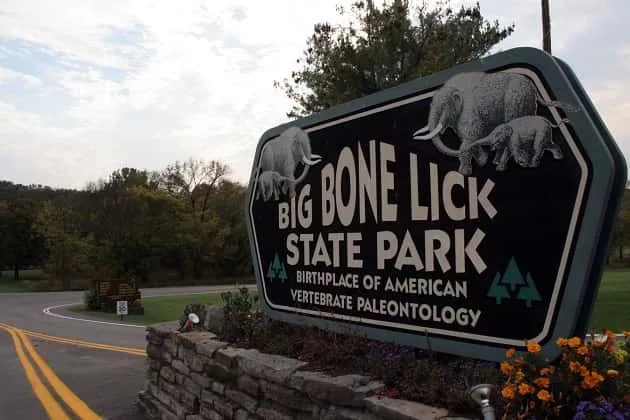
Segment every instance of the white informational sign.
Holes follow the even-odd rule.
[[[121,316],[122,315],[127,315],[128,313],[128,304],[126,300],[121,300],[123,301],[117,301],[116,309],[117,311],[117,315]]]

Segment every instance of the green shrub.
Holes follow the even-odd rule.
[[[93,289],[87,289],[84,293],[84,304],[87,310],[99,310],[100,308],[100,303],[99,298],[95,290]]]
[[[224,303],[224,322],[221,331],[221,335],[230,341],[242,343],[250,340],[256,320],[260,319],[261,314],[258,308],[258,296],[255,294],[251,294],[247,288],[245,287],[239,289],[239,293],[227,292],[221,293],[221,298]]]

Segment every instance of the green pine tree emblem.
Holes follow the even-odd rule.
[[[504,299],[512,299],[516,293],[516,300],[525,301],[527,307],[530,309],[533,301],[541,302],[542,298],[537,289],[532,277],[529,273],[524,277],[517,264],[513,256],[509,262],[507,267],[502,277],[500,272],[497,272],[487,293],[487,297],[494,298],[497,304],[501,304]]]
[[[267,277],[271,280],[278,279],[284,282],[288,278],[284,264],[280,260],[278,254],[276,253],[274,258],[272,262],[270,262],[267,272]]]
[[[532,301],[542,301],[541,297],[536,287],[530,274],[528,273],[526,277],[526,285],[523,287],[521,287],[517,296],[517,299],[526,301],[526,306],[530,309]]]
[[[492,297],[496,299],[496,304],[501,304],[502,299],[510,299],[510,294],[506,286],[500,283],[501,276],[500,273],[497,273],[489,290],[487,296]]]
[[[513,256],[509,263],[504,275],[501,283],[509,285],[510,292],[514,292],[518,286],[526,284],[525,280],[516,263],[516,262]]]

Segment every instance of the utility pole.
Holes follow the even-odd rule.
[[[549,0],[542,0],[542,21],[543,43],[543,50],[551,55],[551,44],[550,23]]]

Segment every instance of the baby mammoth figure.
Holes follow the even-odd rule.
[[[472,143],[469,147],[489,145],[496,152],[493,162],[499,171],[505,170],[510,157],[522,167],[539,167],[543,154],[546,150],[550,151],[555,159],[563,159],[563,154],[559,146],[552,141],[552,128],[559,127],[541,116],[532,115],[516,118],[506,123],[498,125],[489,135]],[[567,123],[568,119],[563,119],[562,123]]]
[[[291,181],[289,178],[281,175],[277,172],[273,171],[263,171],[258,178],[258,186],[256,195],[256,199],[262,197],[265,202],[272,198],[278,201],[280,193],[286,194],[288,189],[288,185]]]

